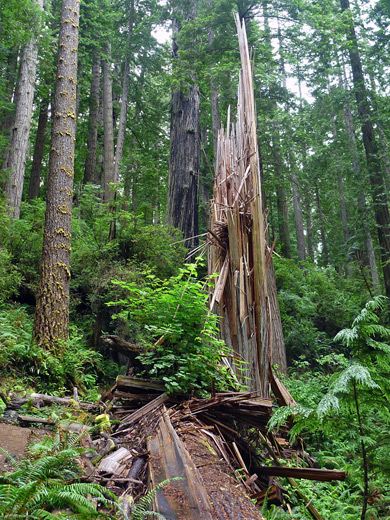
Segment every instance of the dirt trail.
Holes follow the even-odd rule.
[[[24,428],[13,425],[2,423],[0,423],[0,447],[8,452],[13,457],[19,460],[26,456],[26,450],[29,445],[40,440],[47,433],[45,430],[41,430],[28,428]],[[12,465],[9,461],[8,457],[0,450],[0,473],[8,472],[12,470]]]

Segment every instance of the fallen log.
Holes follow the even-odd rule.
[[[72,403],[77,403],[73,398],[66,398],[55,396],[47,395],[45,394],[33,393],[27,395],[28,400],[31,399],[41,401],[45,404],[54,404],[52,403],[59,404],[68,405]],[[89,403],[78,401],[76,406],[86,409],[90,409],[96,406],[94,403]]]
[[[213,518],[207,494],[201,482],[200,476],[187,451],[175,431],[165,410],[159,422],[156,435],[148,441],[148,449],[151,455],[149,467],[151,484],[155,487],[165,480],[177,477],[182,477],[180,481],[171,482],[157,490],[156,501],[157,512],[164,517],[180,520],[212,520]]]
[[[165,386],[161,382],[145,379],[130,377],[131,376],[118,375],[116,385],[119,390],[129,391],[133,391],[135,393],[139,393],[142,391],[148,391],[163,392],[166,390]]]
[[[99,337],[104,347],[110,348],[119,352],[129,357],[133,358],[141,352],[142,348],[140,345],[133,344],[116,335],[103,335]]]
[[[337,480],[343,481],[346,477],[345,471],[330,470],[314,468],[298,468],[278,466],[265,466],[261,467],[255,467],[251,469],[260,474],[271,476],[288,477],[321,481],[325,482]]]

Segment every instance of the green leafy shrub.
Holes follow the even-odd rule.
[[[344,279],[331,267],[323,268],[313,265],[309,260],[299,264],[292,259],[275,258],[275,275],[278,291],[279,302],[287,353],[290,360],[298,360],[300,356],[304,356],[313,365],[318,357],[328,354],[330,348],[335,349],[338,345],[339,351],[345,351],[339,343],[335,343],[334,338],[335,334],[348,325],[368,298],[362,288],[359,282]]]
[[[169,391],[181,391],[186,392],[194,390],[203,393],[211,389],[213,382],[217,388],[224,388],[229,382],[227,372],[220,366],[221,356],[227,353],[225,344],[217,339],[218,331],[218,317],[210,312],[207,304],[208,296],[204,289],[204,284],[196,279],[196,264],[189,264],[180,270],[180,274],[165,281],[161,280],[151,273],[145,275],[143,285],[114,281],[114,283],[127,290],[127,298],[107,304],[123,307],[116,317],[126,321],[134,321],[140,325],[140,334],[137,341],[144,343],[145,351],[139,358],[149,376],[164,381]]]

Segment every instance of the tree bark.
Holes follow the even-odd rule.
[[[133,29],[134,19],[134,0],[131,0],[128,34],[128,48],[125,59],[121,103],[121,107],[116,148],[114,170],[114,177],[117,181],[119,178],[120,167],[122,159],[125,136],[126,124],[128,105],[128,95],[130,76],[130,40]]]
[[[20,208],[22,197],[25,172],[26,157],[29,139],[33,105],[38,47],[34,36],[26,45],[22,53],[16,97],[15,117],[11,131],[11,138],[8,156],[4,165],[4,169],[9,169],[9,178],[6,188],[6,196],[8,200],[8,208],[10,216],[17,219],[20,215]],[[41,10],[43,8],[43,0],[36,0]]]
[[[295,225],[297,241],[298,257],[300,261],[304,261],[306,258],[305,240],[303,222],[302,206],[300,197],[298,176],[296,170],[295,164],[292,164],[292,187],[293,201],[294,213]]]
[[[54,104],[54,113],[51,139],[44,236],[40,278],[38,290],[33,335],[34,341],[48,349],[55,349],[61,341],[67,341],[69,334],[69,296],[72,206],[73,191],[77,85],[77,66],[80,0],[63,0],[62,4],[58,51],[58,58]]]
[[[274,159],[275,172],[277,181],[276,188],[278,219],[279,236],[281,245],[281,253],[286,258],[291,258],[291,246],[289,226],[289,215],[286,189],[284,185],[283,170],[283,165],[278,146],[275,142],[275,136],[273,141],[272,151]],[[276,135],[276,129],[274,129]]]
[[[360,121],[372,194],[375,218],[381,254],[382,266],[386,296],[390,298],[390,220],[387,197],[378,153],[378,147],[376,142],[369,104],[358,46],[356,34],[350,8],[349,0],[340,0],[341,9],[348,14],[348,26],[346,32],[350,62],[352,70],[353,82]]]
[[[185,245],[189,250],[198,244],[198,213],[200,154],[200,118],[199,114],[200,96],[198,85],[193,85],[188,87],[186,94],[177,88],[172,92],[171,105],[170,154],[169,167],[167,209],[166,223],[181,230],[186,241]],[[173,59],[178,60],[176,37],[178,30],[178,22],[173,20]]]
[[[34,152],[29,184],[28,197],[29,200],[36,199],[39,195],[39,191],[41,178],[42,162],[44,153],[46,132],[48,117],[48,110],[49,104],[48,99],[42,99],[41,102],[36,138],[35,143]]]
[[[95,183],[95,175],[97,155],[98,130],[100,95],[100,56],[96,56],[92,66],[92,73],[90,97],[89,128],[87,146],[87,154],[85,164],[83,184]]]
[[[17,70],[19,51],[19,46],[16,45],[10,49],[7,61],[7,69],[4,90],[4,98],[7,104],[3,107],[3,111],[1,123],[1,133],[9,139],[10,132],[14,117],[12,107],[12,101],[14,93],[17,74]],[[2,160],[5,161],[7,157],[3,157]],[[5,153],[9,153],[7,149]]]
[[[362,177],[359,154],[355,137],[352,112],[348,101],[345,101],[343,109],[343,113],[351,157],[352,167],[354,174],[354,176],[358,183],[358,206],[360,217],[360,221],[363,229],[365,246],[370,270],[371,278],[375,293],[378,293],[380,286],[380,282],[372,238],[369,226],[369,221],[367,213],[367,206],[364,194],[366,190]]]
[[[318,185],[315,188],[315,193],[320,223],[320,230],[322,246],[322,255],[324,260],[324,264],[327,265],[329,264],[329,256],[326,237],[325,228],[324,216],[323,214]]]
[[[114,146],[113,123],[112,81],[110,69],[111,43],[107,43],[107,57],[103,62],[103,116],[104,138],[104,161],[103,165],[104,171],[104,200],[108,203],[113,197],[114,193],[110,185],[111,184],[116,182],[114,166]]]

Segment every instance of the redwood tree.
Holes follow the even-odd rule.
[[[198,85],[194,84],[188,87],[175,88],[171,100],[171,117],[170,152],[167,209],[167,223],[180,229],[183,233],[184,238],[188,239],[185,244],[188,248],[194,247],[197,243],[198,227],[199,174],[200,164],[200,118],[199,114],[200,94]],[[177,17],[173,22],[173,57],[175,66],[179,63],[177,39],[180,24]]]
[[[40,278],[38,289],[34,327],[34,340],[49,349],[54,347],[59,341],[68,339],[69,329],[69,295],[72,203],[73,193],[74,159],[76,121],[77,67],[80,1],[76,0],[62,0],[62,6],[58,50],[58,57],[50,153],[44,237]]]

